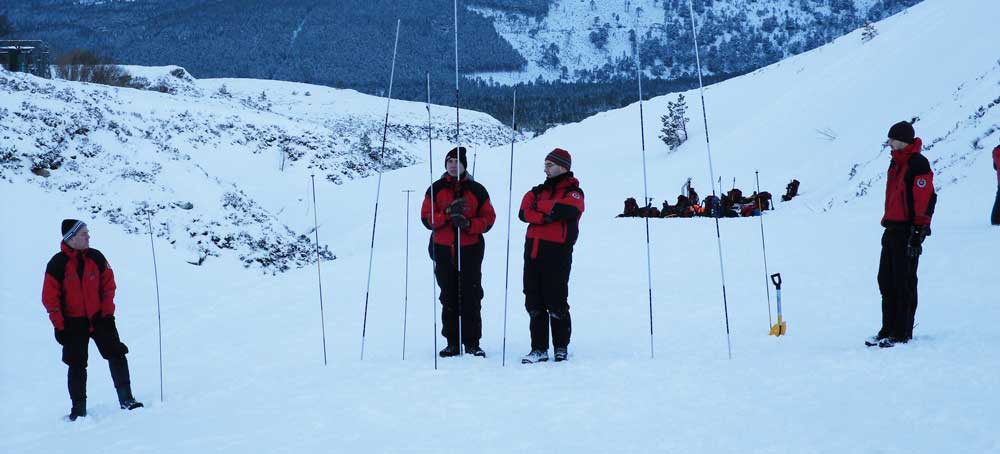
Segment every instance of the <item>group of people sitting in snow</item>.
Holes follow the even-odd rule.
[[[676,204],[672,205],[666,199],[660,208],[652,206],[652,198],[641,208],[634,197],[627,198],[624,203],[624,211],[616,217],[642,217],[665,218],[679,217],[683,218],[694,217],[741,217],[758,216],[765,210],[773,209],[772,200],[772,195],[766,191],[752,193],[749,197],[745,197],[743,191],[735,187],[720,197],[711,194],[701,201],[689,178],[681,190],[681,195],[677,196]],[[782,201],[788,201],[798,195],[799,181],[793,179],[786,187],[786,192],[782,197]]]

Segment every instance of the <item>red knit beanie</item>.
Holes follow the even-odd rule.
[[[546,156],[545,160],[550,161],[565,168],[570,171],[572,158],[569,152],[563,149],[559,148],[555,148]]]

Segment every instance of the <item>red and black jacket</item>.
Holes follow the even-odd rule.
[[[881,223],[884,227],[930,226],[931,220],[936,202],[936,196],[933,183],[933,172],[927,159],[920,152],[922,144],[921,138],[916,138],[913,143],[902,149],[892,151],[892,157],[888,172],[886,187],[885,210]]]
[[[453,201],[462,196],[466,201],[463,214],[470,222],[469,228],[461,231],[460,239],[462,247],[478,244],[483,241],[483,234],[491,229],[496,219],[496,215],[490,201],[489,195],[485,188],[477,182],[469,179],[466,172],[458,179],[446,173],[426,191],[421,211],[421,218],[424,226],[433,232],[431,240],[434,245],[451,247],[451,256],[455,256],[456,228],[446,210]],[[434,214],[432,223],[431,210],[431,196],[434,197]]]
[[[993,151],[992,155],[993,157],[993,166],[994,170],[997,170],[998,186],[1000,186],[1000,146],[997,146]]]
[[[523,196],[519,212],[519,219],[529,224],[526,235],[526,257],[533,259],[538,258],[541,250],[543,256],[548,250],[571,251],[579,235],[579,221],[584,211],[584,194],[571,171],[559,176],[548,179],[542,184],[534,187]]]
[[[64,329],[64,319],[69,318],[82,318],[93,319],[96,314],[100,313],[105,317],[113,316],[115,309],[114,299],[116,288],[113,272],[103,254],[96,249],[76,250],[62,242],[61,251],[53,256],[47,264],[42,292],[42,302],[55,329],[60,330]]]

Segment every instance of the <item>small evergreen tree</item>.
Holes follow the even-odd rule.
[[[603,50],[606,46],[609,40],[609,34],[610,24],[606,23],[604,25],[600,26],[595,23],[595,28],[589,33],[589,39],[596,48]]]
[[[560,50],[558,45],[554,43],[550,43],[549,45],[543,47],[543,55],[541,61],[541,66],[548,68],[555,69],[560,66],[559,52]]]
[[[862,42],[866,43],[878,36],[878,32],[873,23],[871,22],[866,22],[863,28],[862,35]]]
[[[379,151],[372,146],[372,142],[370,137],[368,131],[364,131],[361,135],[356,147],[356,151],[374,161],[381,161],[381,157]]]
[[[680,94],[676,102],[668,102],[668,113],[661,117],[662,126],[660,138],[669,147],[670,151],[674,151],[685,142],[688,140],[688,133],[686,129],[686,125],[690,120],[686,115],[687,105],[683,94]]]

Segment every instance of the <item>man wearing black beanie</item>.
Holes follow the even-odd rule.
[[[421,211],[422,223],[432,232],[429,248],[438,285],[441,290],[440,299],[442,306],[442,334],[446,339],[448,345],[438,353],[442,357],[461,356],[463,344],[466,352],[477,357],[485,357],[487,353],[479,346],[482,333],[481,304],[483,296],[481,268],[485,249],[484,233],[488,232],[494,224],[496,216],[487,191],[481,184],[472,180],[466,171],[467,153],[465,147],[459,147],[447,152],[445,160],[446,173],[427,189]]]
[[[122,409],[132,410],[144,406],[132,396],[127,358],[128,348],[120,339],[115,323],[115,305],[114,301],[116,286],[113,271],[101,251],[89,247],[89,230],[84,222],[73,219],[66,219],[61,222],[62,241],[60,245],[61,251],[53,256],[47,264],[42,292],[42,302],[54,327],[56,340],[63,347],[62,360],[69,367],[67,378],[72,407],[68,419],[72,421],[87,415],[86,395],[87,368],[89,340],[93,339],[102,357],[108,361],[111,375]]]
[[[917,267],[924,239],[931,234],[930,224],[937,198],[933,184],[933,172],[927,159],[921,154],[922,140],[917,137],[911,123],[903,121],[895,124],[889,130],[887,143],[891,150],[891,160],[888,172],[886,187],[885,210],[880,224],[885,228],[881,242],[882,247],[878,275],[878,283],[882,298],[882,327],[876,335],[866,340],[866,345],[886,348],[909,341],[912,337],[917,303]]]

